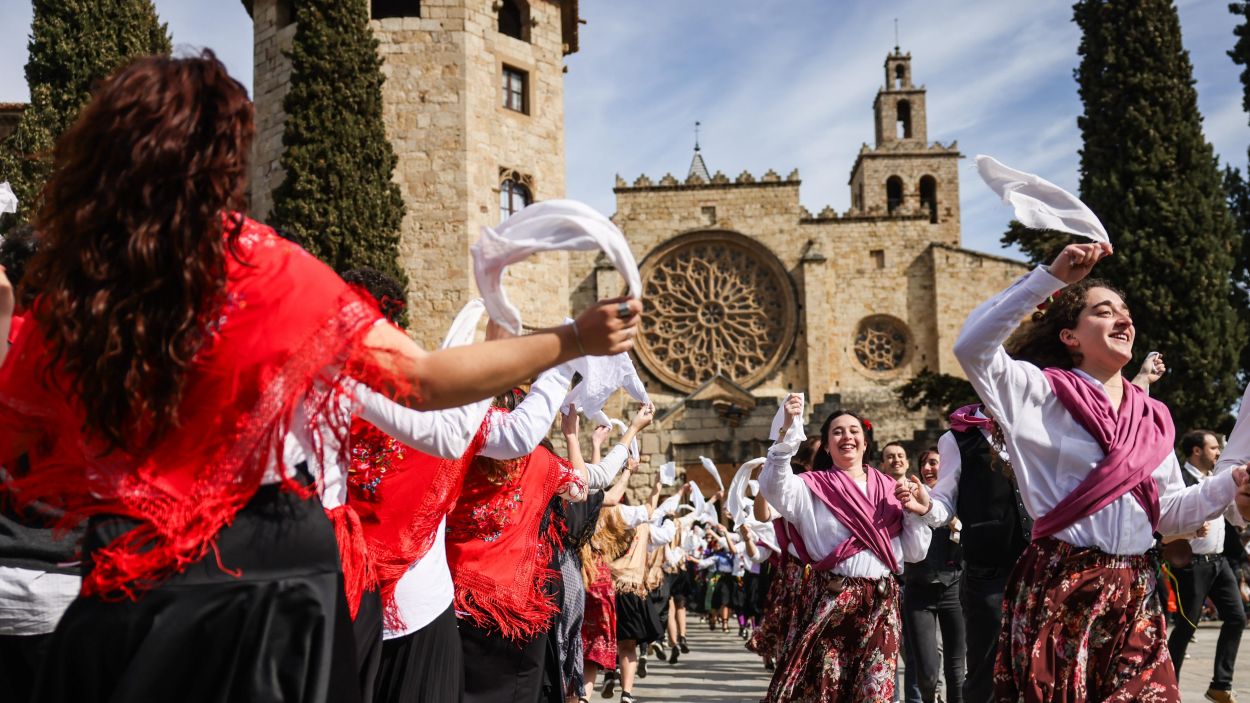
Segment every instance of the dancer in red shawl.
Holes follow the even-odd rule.
[[[1186,490],[1173,449],[1174,431],[1168,408],[1125,380],[1121,372],[1131,358],[1134,336],[1132,317],[1121,295],[1107,284],[1086,278],[1097,261],[1112,252],[1107,244],[1076,244],[1066,247],[1049,267],[1040,267],[971,313],[955,345],[955,354],[998,427],[1027,512],[1035,518],[1032,540],[1008,580],[995,672],[996,698],[1013,701],[1179,701],[1177,683],[1166,645],[1164,619],[1155,596],[1154,534],[1188,533],[1227,510],[1247,477],[1244,469],[1226,470],[1199,485]],[[1062,291],[1011,340],[1011,354],[1002,346],[1022,318],[1058,291]]]
[[[822,447],[815,457],[812,470],[795,476],[790,463],[798,448],[796,439],[787,434],[791,424],[802,419],[803,396],[791,395],[784,402],[785,415],[778,442],[771,447],[759,479],[761,495],[785,518],[785,529],[777,535],[783,552],[792,544],[801,561],[813,569],[803,584],[791,626],[796,636],[783,653],[769,688],[769,701],[810,701],[823,703],[890,700],[893,696],[901,630],[896,575],[902,573],[902,563],[924,559],[931,533],[914,515],[906,515],[895,496],[896,481],[862,462],[867,445],[862,420],[847,411],[836,411],[823,423],[820,435]]]
[[[13,497],[22,505],[41,500],[64,508],[63,527],[89,519],[84,546],[83,589],[56,628],[34,698],[43,701],[263,700],[352,701],[360,699],[334,533],[312,488],[341,480],[341,476],[310,476],[295,461],[318,453],[315,436],[346,436],[336,411],[347,372],[423,409],[453,407],[486,397],[580,353],[577,337],[591,354],[628,349],[639,305],[619,300],[597,306],[569,326],[503,342],[428,354],[389,324],[330,270],[268,228],[229,212],[245,204],[253,112],[245,91],[208,51],[196,58],[141,58],[107,80],[59,141],[36,229],[44,240],[25,281],[40,297],[0,371],[0,465],[29,454],[33,470],[13,485]]]

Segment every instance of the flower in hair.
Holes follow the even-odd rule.
[[[1044,312],[1057,298],[1062,292],[1062,288],[1061,290],[1056,291],[1049,296],[1041,303],[1037,304],[1037,310]]]

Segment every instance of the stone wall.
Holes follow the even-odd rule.
[[[469,249],[483,228],[500,222],[499,190],[504,170],[523,175],[537,200],[563,197],[565,190],[563,119],[563,57],[567,39],[560,2],[545,0],[522,3],[527,18],[523,41],[500,33],[492,0],[422,0],[420,17],[393,17],[370,21],[383,59],[384,124],[399,160],[394,176],[404,199],[406,213],[401,229],[400,258],[410,278],[409,300],[412,335],[426,347],[437,345],[456,311],[476,294]],[[280,52],[291,45],[295,26],[278,27],[276,0],[257,0],[252,7],[255,37],[255,94],[258,135],[253,171],[252,208],[257,217],[266,218],[272,207],[271,191],[281,180],[282,99],[290,82],[290,63]],[[567,255],[553,254],[510,268],[505,286],[529,327],[559,324],[568,313]],[[502,107],[501,74],[504,64],[528,72],[528,115]]]

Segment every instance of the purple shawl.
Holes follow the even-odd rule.
[[[1044,373],[1060,403],[1098,443],[1106,454],[1077,488],[1034,524],[1032,538],[1036,540],[1051,536],[1108,505],[1127,493],[1131,493],[1145,511],[1153,528],[1157,527],[1160,515],[1158,488],[1151,475],[1173,449],[1175,430],[1169,411],[1164,404],[1151,398],[1136,386],[1126,383],[1124,396],[1117,414],[1105,393],[1069,370],[1046,368]]]
[[[982,428],[990,431],[994,421],[986,417],[978,417],[974,414],[984,406],[978,403],[961,407],[953,412],[949,417],[951,429],[958,432],[964,432],[974,428]]]
[[[851,533],[851,537],[842,543],[820,562],[814,564],[795,530],[789,535],[802,559],[820,570],[829,570],[854,555],[867,549],[897,574],[902,570],[892,548],[892,538],[902,533],[903,509],[894,494],[895,481],[870,466],[864,465],[868,485],[866,496],[845,472],[836,468],[826,471],[808,471],[799,476],[813,493]]]

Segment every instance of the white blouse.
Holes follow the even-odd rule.
[[[767,459],[759,476],[760,492],[788,523],[795,527],[802,538],[810,557],[818,561],[829,555],[841,544],[851,537],[850,531],[840,522],[823,502],[816,498],[803,480],[793,473],[790,462],[798,447],[793,444],[784,440],[776,443],[769,449]],[[902,533],[891,540],[894,555],[900,566],[905,562],[918,562],[925,559],[933,532],[913,514],[905,513]],[[890,568],[869,550],[865,549],[838,564],[832,569],[833,573],[843,576],[876,579],[890,574]],[[856,486],[866,494],[867,482],[856,481]]]
[[[968,316],[953,351],[987,410],[1001,428],[1024,506],[1034,519],[1047,514],[1085,479],[1105,454],[1096,441],[1060,403],[1041,369],[1031,363],[1012,359],[1001,346],[1027,314],[1065,284],[1041,266],[977,308]],[[1193,488],[1185,488],[1176,456],[1170,451],[1152,475],[1158,486],[1161,516],[1158,531],[1164,535],[1192,532],[1204,522],[1222,514],[1232,503],[1236,487],[1228,470]],[[1078,547],[1095,547],[1109,554],[1129,555],[1145,553],[1155,542],[1146,513],[1132,495],[1128,494],[1055,534],[1055,538]],[[1078,376],[1105,392],[1103,384],[1077,369]]]

